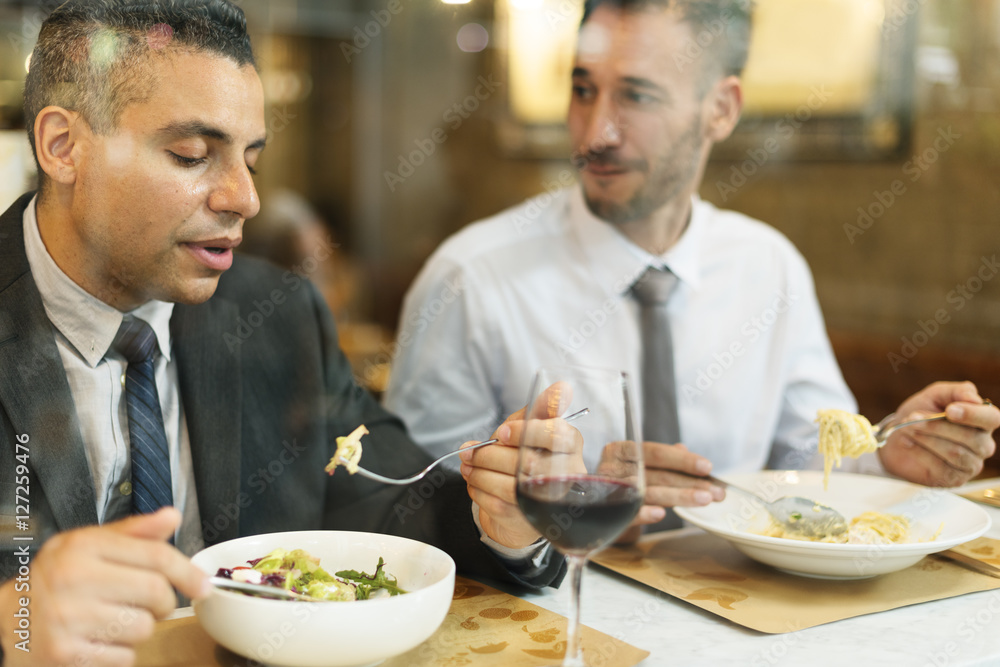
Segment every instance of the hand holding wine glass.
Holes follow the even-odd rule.
[[[577,367],[552,367],[539,370],[534,381],[522,425],[517,474],[517,502],[527,520],[568,559],[571,590],[571,607],[564,667],[583,666],[579,637],[580,584],[583,567],[592,554],[611,543],[631,522],[643,503],[644,483],[641,438],[637,432],[626,375],[618,371]],[[565,421],[566,416],[585,407],[589,412],[571,424]]]

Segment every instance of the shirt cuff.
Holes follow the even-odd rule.
[[[551,546],[545,539],[540,537],[535,543],[522,548],[512,548],[500,544],[488,536],[483,529],[479,517],[480,509],[477,503],[472,502],[472,514],[475,524],[481,535],[480,539],[504,564],[513,569],[519,569],[526,566],[533,569],[543,567]]]

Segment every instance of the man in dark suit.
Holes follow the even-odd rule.
[[[203,546],[251,533],[320,528],[386,531],[438,544],[455,557],[461,570],[539,587],[558,581],[562,565],[533,546],[539,536],[515,510],[511,476],[466,466],[467,480],[438,473],[416,489],[387,487],[341,472],[331,480],[323,473],[335,438],[367,425],[363,465],[389,476],[406,476],[429,462],[397,420],[355,384],[323,302],[307,279],[247,258],[232,257],[244,223],[260,208],[251,174],[266,140],[263,94],[241,10],[223,0],[151,1],[141,9],[122,0],[69,1],[43,24],[26,85],[25,106],[40,177],[40,192],[26,194],[0,217],[0,595],[0,642],[7,664],[131,663],[134,647],[175,604],[173,587],[191,598],[206,594],[206,578],[185,557]],[[136,320],[155,355],[139,363],[119,343]],[[148,470],[166,477],[164,508],[137,516],[138,504],[150,502]],[[152,393],[144,408],[133,408],[137,387]],[[169,456],[154,464],[145,459],[159,445]],[[139,424],[154,408],[161,425]],[[132,371],[148,361],[144,385]],[[149,436],[153,449],[137,453],[138,442]],[[127,608],[132,622],[114,625]]]

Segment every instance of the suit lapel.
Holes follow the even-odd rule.
[[[29,435],[31,465],[59,530],[97,523],[96,498],[71,392],[55,341],[52,327],[46,316],[39,292],[30,273],[24,249],[22,217],[31,195],[25,195],[0,218],[0,370],[0,403],[12,423],[15,433]]]
[[[211,541],[206,538],[206,544],[228,540],[238,536],[238,521],[232,518],[237,510],[240,485],[242,384],[239,352],[230,350],[224,340],[224,324],[236,321],[239,314],[236,304],[221,298],[214,298],[203,304],[195,306],[176,305],[171,323],[171,333],[177,359],[180,390],[190,439],[195,481],[203,531],[214,536]]]

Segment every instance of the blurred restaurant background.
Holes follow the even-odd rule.
[[[785,233],[809,260],[838,359],[864,413],[875,421],[933,379],[972,379],[986,396],[1000,401],[1000,23],[1000,0],[757,0],[755,35],[745,79],[746,111],[734,138],[716,147],[700,196],[765,221]],[[268,146],[258,166],[257,183],[265,209],[246,228],[245,251],[262,253],[317,281],[337,315],[345,346],[360,380],[378,393],[385,384],[402,296],[429,253],[463,225],[573,180],[564,125],[574,39],[583,0],[239,0],[253,32],[267,98]],[[34,169],[24,132],[20,89],[40,22],[57,1],[0,0],[0,203],[5,207],[32,184]],[[688,52],[693,59],[714,38],[710,31],[694,37]]]

